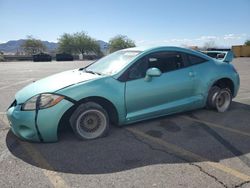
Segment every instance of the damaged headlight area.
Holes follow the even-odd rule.
[[[36,108],[41,109],[49,108],[55,105],[60,102],[60,101],[64,99],[64,96],[53,94],[49,94],[45,93],[47,94],[40,94],[33,97],[29,99],[22,105],[21,110],[26,111],[36,110]]]

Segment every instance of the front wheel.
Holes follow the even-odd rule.
[[[209,92],[207,102],[207,106],[210,108],[215,109],[219,112],[224,112],[228,110],[230,106],[232,99],[232,95],[230,89],[226,88],[220,88],[216,86],[215,86],[211,88]]]
[[[86,140],[95,139],[99,137],[102,137],[106,135],[109,129],[109,119],[108,115],[106,111],[103,107],[96,103],[92,102],[88,102],[82,104],[75,110],[70,119],[71,126],[77,137],[83,140]]]

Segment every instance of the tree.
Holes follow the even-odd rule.
[[[2,55],[4,55],[2,51],[0,51],[0,62],[3,61],[4,61],[4,56]]]
[[[246,40],[246,42],[244,44],[248,46],[250,46],[250,40]]]
[[[109,44],[109,50],[111,53],[119,50],[127,48],[134,47],[136,46],[133,40],[129,39],[127,36],[123,35],[118,35],[110,39]]]
[[[70,34],[63,34],[59,39],[59,50],[60,52],[64,52],[72,54],[72,53],[76,54],[80,54],[84,55],[93,53],[97,55],[101,55],[101,52],[100,47],[96,40],[87,35],[85,32],[76,32],[78,33]]]
[[[206,50],[210,48],[216,48],[217,47],[215,41],[211,40],[209,41],[204,43],[203,49]]]
[[[29,55],[33,55],[38,53],[43,52],[46,50],[46,46],[43,44],[41,40],[36,39],[31,36],[28,36],[26,40],[25,40],[21,46],[21,47],[24,51],[25,53]]]
[[[75,48],[74,45],[74,37],[71,35],[66,33],[64,34],[58,39],[59,41],[59,46],[58,48],[59,52],[63,52],[71,54],[74,53]]]
[[[89,36],[84,32],[78,32],[73,35],[74,38],[75,52],[81,53],[82,55],[92,53],[99,54],[100,52],[100,47],[98,43],[94,39]]]

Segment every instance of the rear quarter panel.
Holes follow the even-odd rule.
[[[193,70],[195,73],[195,94],[198,95],[202,95],[204,100],[203,101],[203,106],[205,106],[207,97],[209,90],[216,81],[223,78],[227,78],[233,81],[234,85],[234,91],[233,96],[235,97],[238,91],[239,85],[239,78],[238,74],[234,71],[232,66],[233,65],[222,62],[218,62],[213,60],[208,61],[208,62],[196,65],[191,66]]]

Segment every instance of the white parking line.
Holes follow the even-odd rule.
[[[29,82],[33,80],[33,78],[32,78],[25,80],[11,84],[10,84],[6,86],[0,87],[0,90],[12,87],[13,86],[19,85],[25,83]]]

